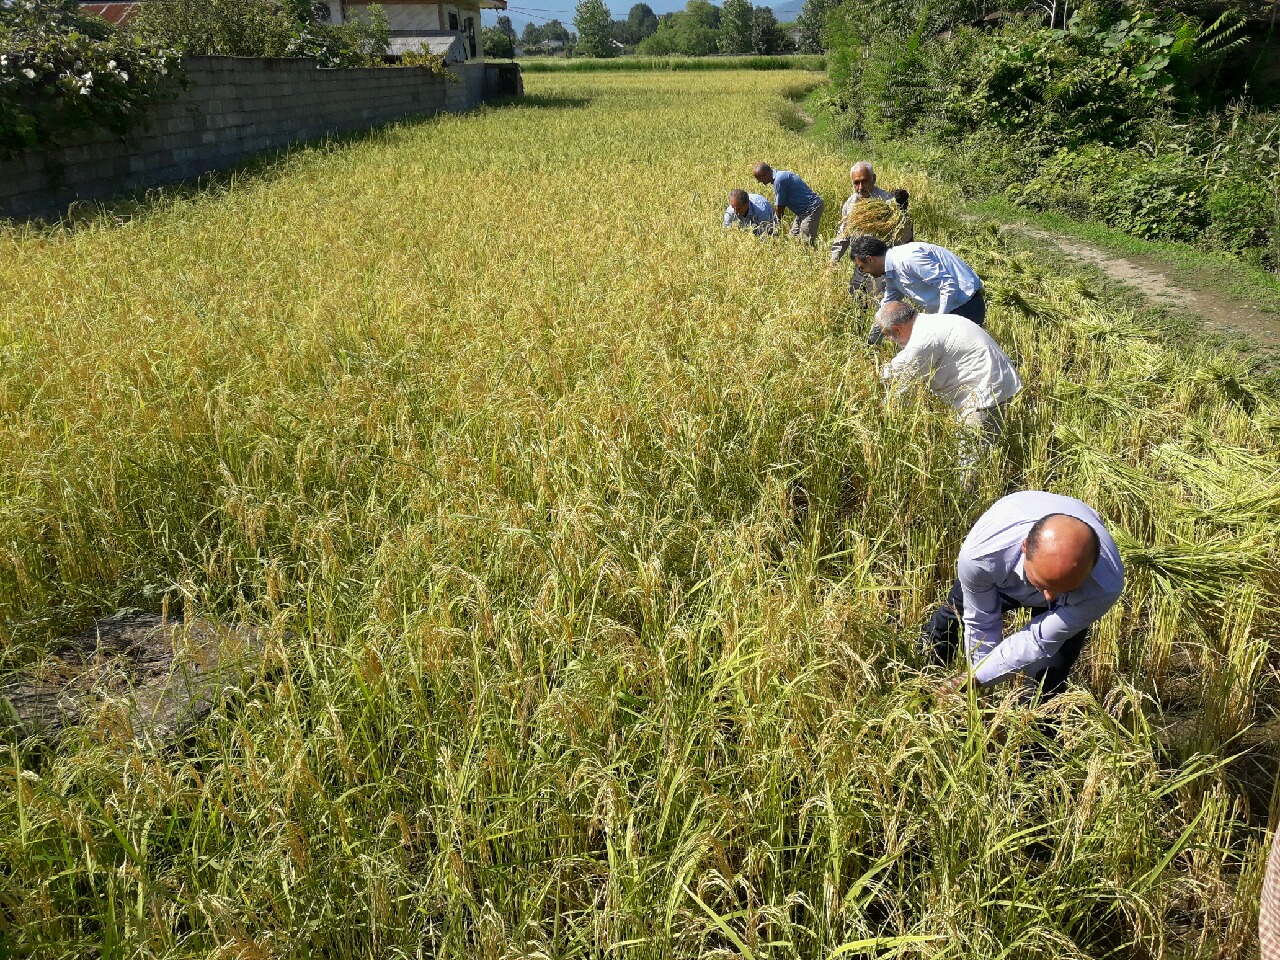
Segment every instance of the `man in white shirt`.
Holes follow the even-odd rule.
[[[1093,625],[1114,605],[1123,591],[1125,572],[1117,546],[1097,512],[1078,499],[1041,491],[1021,491],[1001,498],[978,519],[960,548],[956,581],[923,634],[937,664],[948,665],[959,646],[959,621],[964,621],[966,668],[938,689],[939,696],[954,695],[966,686],[985,687],[1020,673],[1039,684],[1042,696],[1051,696],[1065,689],[1069,672],[1083,650]],[[1031,609],[1031,620],[1024,626],[1003,637],[1003,615],[1017,609]]]
[[[956,410],[962,422],[979,436],[984,447],[990,445],[1002,430],[1006,406],[1021,388],[1021,381],[1010,359],[986,331],[966,318],[951,314],[919,314],[908,302],[894,301],[882,306],[876,315],[876,324],[886,338],[900,347],[900,352],[880,372],[884,381],[903,381],[903,389],[912,381],[921,381]]]

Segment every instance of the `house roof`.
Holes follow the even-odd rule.
[[[139,4],[139,0],[123,0],[123,2],[85,2],[81,0],[80,11],[94,13],[113,24],[122,24],[128,21],[134,14]]]

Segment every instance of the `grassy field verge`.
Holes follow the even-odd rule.
[[[786,55],[772,56],[754,55],[747,56],[690,57],[678,56],[651,57],[639,56],[625,56],[607,59],[591,58],[562,59],[556,58],[535,58],[518,60],[524,73],[559,72],[664,71],[785,70],[825,71],[825,58],[821,55]]]
[[[808,108],[817,120],[813,130],[814,138],[838,150],[900,171],[929,172],[938,190],[946,183],[951,204],[971,214],[1007,223],[1022,222],[1068,236],[1080,238],[1103,249],[1171,270],[1179,284],[1198,291],[1211,292],[1269,313],[1280,313],[1280,276],[1235,257],[1199,250],[1186,244],[1144,240],[1098,223],[1074,220],[1056,212],[1038,212],[1014,204],[1001,196],[975,197],[967,194],[962,176],[945,173],[963,168],[939,146],[915,143],[856,145],[842,143],[835,137],[819,96],[812,96]]]
[[[1209,253],[1184,244],[1145,240],[1097,223],[1074,220],[1056,212],[1038,212],[1018,206],[1000,196],[969,203],[966,208],[973,213],[1007,222],[1024,222],[1066,235],[1081,238],[1105,250],[1172,268],[1181,284],[1195,290],[1212,290],[1270,313],[1280,313],[1280,276],[1230,256]]]
[[[107,216],[70,230],[0,232],[0,604],[4,674],[48,670],[54,637],[122,604],[261,624],[271,641],[260,679],[224,700],[190,741],[170,747],[134,742],[113,707],[56,747],[17,741],[0,753],[0,938],[9,955],[49,957],[657,957],[1203,958],[1246,955],[1253,942],[1267,802],[1230,762],[1276,702],[1280,401],[1229,361],[1103,300],[1077,275],[1040,264],[960,217],[947,194],[916,174],[884,171],[912,190],[918,235],[957,249],[988,280],[992,329],[1027,381],[1002,447],[975,477],[963,474],[951,411],[915,394],[886,403],[875,353],[823,251],[719,229],[726,195],[760,159],[798,171],[833,204],[846,193],[848,159],[777,124],[778,106],[804,73],[530,75],[528,101],[393,127],[341,149],[308,149],[217,191],[183,195],[123,224]],[[949,584],[960,539],[992,499],[1022,486],[1074,494],[1099,507],[1121,544],[1130,580],[1123,600],[1097,628],[1074,689],[1036,716],[1010,691],[938,710],[917,645],[919,626]]]

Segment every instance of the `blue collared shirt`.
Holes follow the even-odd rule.
[[[1022,491],[1001,498],[981,516],[969,533],[959,553],[958,576],[963,592],[965,643],[974,678],[979,684],[990,684],[1018,671],[1038,676],[1050,663],[1064,642],[1101,618],[1119,598],[1124,584],[1124,570],[1117,546],[1096,512],[1078,499],[1040,491]],[[1089,524],[1097,533],[1101,547],[1098,562],[1082,586],[1047,603],[1043,594],[1025,579],[1022,545],[1033,523],[1052,513],[1068,514]],[[1028,625],[1003,639],[1001,596],[1037,610]]]
[[[920,304],[924,313],[946,314],[968,302],[984,285],[969,265],[951,252],[937,245],[921,242],[912,242],[893,247],[887,251],[885,258],[885,276],[886,286],[883,302],[901,301],[908,298]]]
[[[778,221],[773,207],[765,197],[757,194],[748,194],[748,211],[746,217],[739,217],[732,205],[727,206],[724,217],[724,227],[727,229],[736,225],[743,228],[750,227],[756,235],[772,234],[776,229]]]
[[[773,188],[775,196],[775,207],[788,209],[801,216],[809,213],[822,203],[821,197],[811,190],[803,180],[793,172],[783,170],[774,172]]]

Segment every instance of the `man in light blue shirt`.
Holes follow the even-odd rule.
[[[735,226],[742,228],[750,228],[756,236],[771,236],[776,233],[779,223],[773,207],[763,195],[750,194],[740,189],[733,189],[728,196],[728,206],[725,211],[723,223],[725,230]]]
[[[818,228],[824,208],[824,202],[820,196],[810,189],[800,177],[791,171],[775,171],[766,163],[758,163],[753,170],[754,179],[763,184],[771,184],[774,190],[776,214],[780,221],[786,210],[790,209],[796,215],[790,231],[791,236],[803,236],[811,245],[816,243]]]
[[[1090,627],[1116,603],[1124,586],[1124,570],[1117,546],[1096,511],[1077,499],[1040,491],[1021,491],[998,500],[974,525],[960,549],[957,580],[924,633],[936,661],[947,665],[958,648],[958,620],[963,618],[968,669],[945,684],[940,693],[956,693],[968,684],[983,688],[1020,672],[1031,678],[1047,698],[1065,689],[1068,675],[1089,637]],[[1003,615],[1014,609],[1030,609],[1033,615],[1027,626],[1003,637]]]
[[[873,277],[885,277],[884,304],[909,298],[921,305],[923,313],[960,315],[981,326],[985,323],[986,312],[982,282],[967,263],[948,250],[937,245],[915,241],[890,248],[883,240],[867,234],[853,239],[848,251],[861,270]]]

